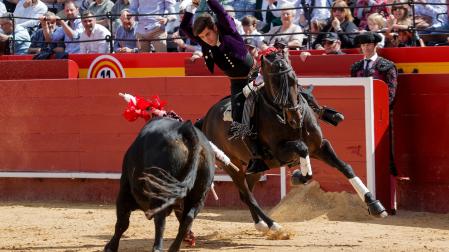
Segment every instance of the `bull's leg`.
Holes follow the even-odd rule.
[[[123,233],[128,229],[129,225],[129,220],[131,211],[136,209],[136,204],[133,199],[126,186],[122,185],[119,194],[116,205],[116,209],[117,221],[115,227],[115,231],[113,236],[111,240],[105,245],[104,251],[109,252],[113,252],[118,251],[119,241]]]
[[[166,215],[167,215],[166,211],[161,211],[154,216],[155,232],[155,238],[152,252],[162,252],[163,250],[163,234],[165,229],[165,225]]]
[[[183,240],[186,243],[191,247],[195,247],[196,243],[196,239],[194,234],[192,230],[189,230],[185,236]],[[181,224],[183,213],[183,205],[182,207],[178,207],[174,209],[175,214],[178,221]],[[183,204],[182,202],[181,206]]]
[[[383,206],[380,201],[376,200],[372,194],[359,178],[357,177],[352,168],[349,164],[347,164],[338,158],[330,143],[327,139],[323,139],[321,147],[314,153],[319,159],[336,168],[346,176],[353,187],[361,199],[367,204],[368,208],[370,214],[377,217],[386,217],[388,214]]]
[[[183,201],[182,215],[178,218],[179,222],[179,226],[178,233],[175,239],[171,245],[168,251],[179,251],[182,242],[188,233],[190,232],[193,221],[197,216],[201,209],[203,208],[204,202],[210,183],[206,183],[202,184],[198,183],[192,189],[189,193],[187,197]],[[212,175],[211,173],[209,179],[212,183]],[[201,181],[201,177],[197,177],[197,181]]]

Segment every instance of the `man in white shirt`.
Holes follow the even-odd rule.
[[[106,41],[106,37],[111,35],[110,31],[106,28],[100,24],[96,24],[96,20],[93,14],[89,11],[85,11],[82,16],[82,23],[84,27],[84,31],[80,37],[80,53],[109,53],[110,51],[109,42]],[[89,42],[82,42],[84,41],[89,41]],[[94,40],[90,41],[89,40]]]
[[[3,16],[7,11],[5,6],[2,1],[1,3],[0,1],[0,16]]]
[[[38,18],[46,13],[48,9],[44,3],[39,0],[20,0],[17,4],[14,12],[14,16],[18,17],[33,18],[37,19],[27,19],[15,18],[15,25],[20,25],[25,28],[30,29],[37,28],[40,23]]]
[[[73,43],[79,40],[81,33],[85,30],[81,22],[79,14],[79,9],[75,2],[69,0],[65,2],[64,9],[64,13],[68,20],[64,21],[57,17],[56,16],[56,21],[58,26],[52,34],[46,35],[51,37],[45,39],[55,42],[62,40],[64,40],[65,44],[65,52],[69,54],[79,53],[80,49],[79,43]]]
[[[136,36],[139,41],[140,49],[141,52],[147,52],[151,51],[151,44],[153,45],[156,52],[167,52],[167,41],[166,43],[167,33],[165,27],[168,22],[176,19],[176,15],[163,15],[169,13],[176,13],[175,8],[175,0],[132,0],[130,6],[130,11],[124,11],[122,14],[126,20],[128,14],[157,14],[159,15],[138,16],[138,23],[136,32]]]

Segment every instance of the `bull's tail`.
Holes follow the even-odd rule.
[[[145,173],[143,178],[140,179],[145,182],[144,190],[144,194],[151,199],[162,202],[162,204],[158,207],[147,210],[145,213],[148,219],[151,219],[154,215],[172,205],[178,199],[184,198],[194,185],[199,164],[201,147],[199,143],[199,139],[191,121],[187,121],[179,128],[178,132],[182,135],[183,139],[189,150],[189,154],[187,162],[187,173],[183,180],[180,181],[170,174],[170,172],[158,167],[152,167]]]

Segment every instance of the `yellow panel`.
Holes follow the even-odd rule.
[[[185,76],[185,68],[181,67],[177,68],[172,67],[174,68],[124,68],[126,77],[159,77],[180,76]],[[79,69],[79,74],[80,78],[86,78],[87,76],[88,69]]]
[[[419,74],[442,73],[449,73],[449,62],[420,62],[418,63],[397,63],[396,65],[398,69],[402,69],[405,73],[413,73],[413,70],[417,69]]]

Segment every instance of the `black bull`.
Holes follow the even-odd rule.
[[[189,230],[193,221],[203,206],[206,195],[212,183],[215,170],[215,157],[208,141],[202,132],[193,126],[190,121],[182,123],[173,119],[163,118],[155,118],[146,124],[126,153],[123,162],[122,174],[120,182],[120,188],[116,208],[117,219],[114,236],[105,247],[105,251],[117,251],[120,238],[128,228],[130,215],[133,210],[139,209],[144,211],[148,219],[154,218],[155,230],[155,239],[152,251],[163,251],[163,235],[166,217],[170,214],[173,209],[182,211],[175,211],[180,224],[176,238],[170,247],[169,251],[178,251],[182,241]]]

